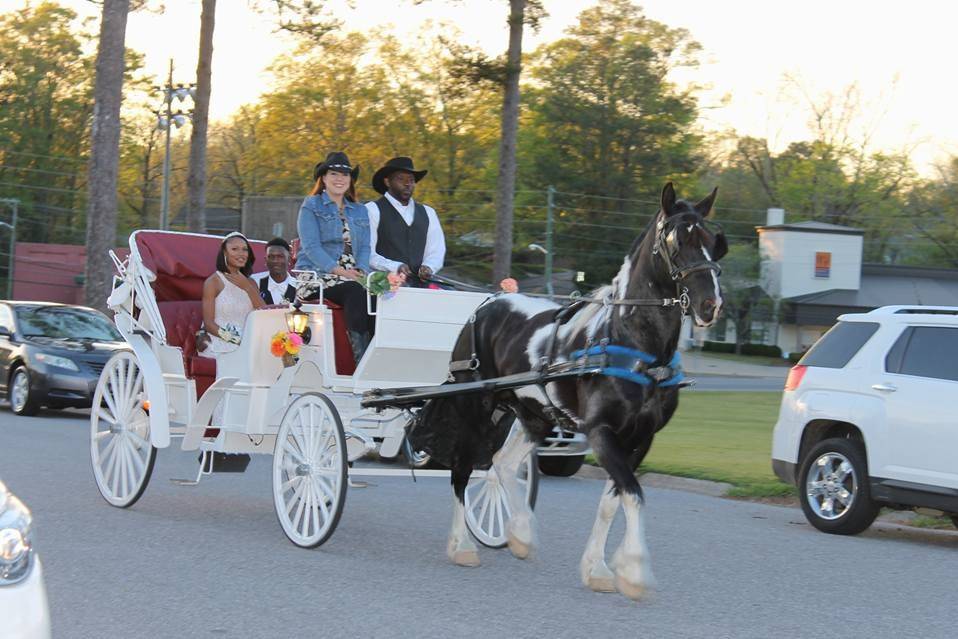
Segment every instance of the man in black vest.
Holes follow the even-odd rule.
[[[252,274],[251,277],[259,288],[260,296],[266,304],[280,304],[294,302],[296,292],[296,281],[289,272],[290,255],[291,251],[290,246],[283,238],[274,238],[267,243],[266,250],[266,261],[267,271],[259,273]]]
[[[442,268],[445,254],[444,236],[436,213],[433,208],[413,200],[412,196],[416,183],[427,174],[426,170],[416,170],[410,157],[397,157],[390,160],[373,175],[372,186],[382,197],[366,204],[371,230],[371,245],[370,266],[375,269],[405,274],[409,285],[422,287],[425,281]]]

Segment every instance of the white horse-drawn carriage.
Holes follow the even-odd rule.
[[[385,458],[398,456],[412,412],[400,409],[370,410],[360,407],[361,394],[368,389],[439,385],[447,379],[450,352],[463,324],[489,293],[404,288],[378,302],[374,340],[354,370],[341,310],[329,303],[304,304],[299,308],[266,308],[249,313],[238,349],[215,360],[197,356],[194,336],[202,321],[201,288],[213,265],[222,237],[155,231],[137,231],[130,236],[130,253],[123,259],[114,256],[118,274],[108,302],[117,326],[131,347],[109,360],[97,384],[91,412],[91,456],[96,485],[109,504],[125,509],[139,500],[151,477],[157,449],[169,447],[176,439],[183,451],[199,451],[200,463],[196,480],[256,453],[273,453],[272,480],[275,510],[286,536],[299,547],[316,547],[332,536],[342,512],[352,475],[448,476],[448,471],[392,468],[355,463],[373,450]],[[504,547],[510,512],[494,467],[477,473],[467,492],[467,521],[472,534],[486,546]],[[279,331],[300,329],[303,322],[310,329],[297,361],[290,367],[270,352],[270,337]],[[530,505],[534,503],[538,478],[534,455],[520,466],[519,479]],[[264,264],[264,243],[251,241],[258,264]],[[222,401],[222,421],[210,424],[214,409]]]

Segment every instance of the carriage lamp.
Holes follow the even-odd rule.
[[[311,332],[308,326],[309,315],[300,309],[301,302],[297,301],[293,306],[293,310],[286,313],[286,321],[289,331],[300,335],[303,339],[304,343],[310,343]]]

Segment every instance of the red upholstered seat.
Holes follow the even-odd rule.
[[[198,399],[216,378],[216,364],[215,359],[199,356],[196,351],[195,334],[202,323],[202,305],[200,301],[189,300],[187,301],[163,301],[157,303],[167,334],[167,343],[182,350],[186,375],[195,380]]]

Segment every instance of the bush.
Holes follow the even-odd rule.
[[[800,352],[794,352],[789,354],[788,359],[791,363],[795,364],[805,355],[807,351]]]
[[[774,357],[781,358],[782,354],[781,349],[775,345],[751,344],[745,344],[742,348],[742,353],[748,355]]]
[[[704,341],[703,343],[702,350],[705,351],[725,353],[735,353],[735,344],[726,342]]]

